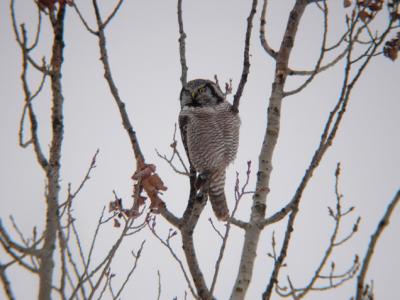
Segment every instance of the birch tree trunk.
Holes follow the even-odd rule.
[[[58,213],[59,204],[61,156],[61,152],[63,136],[63,99],[61,81],[61,68],[63,60],[63,50],[64,46],[63,37],[63,28],[65,13],[65,5],[61,5],[55,18],[52,18],[53,31],[54,35],[51,64],[52,115],[51,113],[52,131],[53,135],[50,148],[49,161],[46,172],[47,180],[46,203],[47,207],[46,218],[46,224],[44,236],[44,245],[40,252],[39,285],[39,300],[50,300],[52,288],[53,279],[54,261],[53,256],[56,246],[57,230],[59,221],[59,211]]]
[[[234,300],[244,299],[248,288],[251,281],[258,244],[263,225],[267,204],[267,198],[269,191],[269,183],[273,167],[272,162],[275,147],[279,136],[281,108],[284,87],[287,75],[287,69],[289,57],[294,44],[297,30],[300,20],[307,4],[307,0],[298,0],[291,11],[289,17],[285,33],[279,50],[277,54],[275,76],[269,101],[267,126],[260,154],[255,193],[253,197],[253,202],[249,224],[245,230],[245,236],[239,269],[235,284],[230,299]]]

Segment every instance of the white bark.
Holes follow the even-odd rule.
[[[264,221],[267,201],[267,196],[269,192],[269,183],[273,166],[272,161],[274,151],[279,136],[281,107],[284,86],[287,74],[287,69],[289,57],[293,46],[299,22],[307,4],[305,0],[297,0],[290,14],[285,33],[279,50],[277,54],[276,63],[275,77],[269,102],[267,126],[259,158],[259,164],[257,176],[256,191],[253,197],[253,203],[249,225],[245,232],[245,236],[239,270],[237,277],[230,299],[235,300],[244,299],[249,285],[251,281],[258,244]]]

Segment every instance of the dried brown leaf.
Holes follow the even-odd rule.
[[[364,22],[366,22],[373,17],[372,16],[372,15],[366,11],[364,9],[362,12],[361,10],[358,14],[359,18]]]
[[[344,0],[343,2],[343,6],[346,8],[352,5],[352,0]]]

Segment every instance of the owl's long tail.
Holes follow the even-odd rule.
[[[224,190],[225,182],[225,170],[220,170],[210,174],[209,197],[214,213],[219,220],[226,221],[229,216],[229,211]]]

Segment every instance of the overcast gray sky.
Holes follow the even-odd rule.
[[[375,59],[355,90],[336,140],[305,191],[287,264],[281,275],[283,283],[288,273],[298,287],[306,284],[324,252],[334,223],[328,218],[327,206],[334,206],[334,171],[338,161],[342,163],[341,189],[346,207],[356,206],[341,232],[345,237],[357,216],[363,217],[356,237],[334,253],[337,271],[346,270],[356,253],[363,256],[370,236],[399,186],[400,178],[399,107],[399,63],[381,57]],[[168,189],[163,197],[171,211],[181,216],[186,204],[188,190],[185,178],[175,174],[156,154],[154,149],[167,154],[179,111],[180,71],[178,47],[178,31],[175,0],[127,1],[106,31],[112,72],[135,128],[147,161],[155,164]],[[96,149],[100,149],[96,170],[76,201],[75,212],[78,226],[86,248],[102,208],[112,199],[113,189],[129,204],[135,166],[128,138],[122,127],[118,112],[104,80],[95,37],[86,32],[73,10],[69,8],[66,16],[63,76],[65,134],[62,159],[61,199],[65,199],[67,183],[78,186]],[[23,149],[18,146],[18,127],[23,105],[23,97],[20,79],[21,57],[11,29],[8,0],[0,0],[0,162],[1,218],[6,226],[11,226],[8,217],[12,213],[25,234],[32,232],[32,226],[43,228],[44,204],[44,176],[37,164],[31,148]],[[283,104],[281,132],[276,150],[267,214],[271,214],[289,201],[306,169],[319,140],[324,123],[337,98],[342,81],[342,64],[320,76],[302,93],[285,99]],[[245,27],[251,1],[208,0],[204,1],[186,0],[184,4],[184,22],[187,35],[188,78],[212,78],[216,73],[221,83],[233,79],[235,89],[241,75]],[[246,161],[254,161],[250,189],[254,189],[257,161],[266,125],[267,105],[274,69],[273,61],[262,49],[258,37],[260,5],[256,17],[251,46],[251,72],[241,103],[240,111],[242,122],[239,151],[236,161],[229,169],[226,189],[230,207],[233,207],[233,183],[236,169],[244,180]],[[157,294],[157,269],[161,273],[162,299],[183,298],[187,286],[178,267],[168,252],[148,231],[144,230],[124,243],[112,268],[116,282],[128,271],[127,264],[132,262],[130,251],[138,248],[142,240],[146,239],[145,251],[133,278],[122,299],[155,299]],[[394,300],[398,292],[400,210],[397,209],[377,248],[368,276],[374,283],[377,299]],[[290,64],[298,68],[311,68],[315,63],[320,46],[321,32],[321,17],[315,6],[310,5],[303,18]],[[285,222],[265,229],[259,245],[257,261],[247,299],[258,299],[267,284],[273,262],[266,254],[271,251],[271,234],[274,229],[280,242]],[[212,277],[214,263],[219,251],[219,239],[206,219],[214,215],[207,205],[195,234],[200,264],[209,283]],[[242,231],[234,228],[216,289],[217,299],[227,299],[235,279],[243,240]],[[268,20],[268,34],[273,47],[278,47],[292,1],[270,1]],[[50,141],[50,101],[48,87],[33,103],[39,120],[39,133],[44,150]],[[9,272],[18,299],[30,299],[35,295],[37,281],[15,268]],[[31,39],[36,19],[36,11],[32,1],[19,0],[16,5],[18,22],[25,22]],[[330,43],[340,36],[344,21],[343,1],[330,1],[331,5]],[[110,224],[103,230],[96,251],[96,259],[100,259],[119,234]],[[353,281],[336,291],[309,295],[309,299],[349,299],[356,287]],[[50,31],[46,20],[36,58],[49,54]],[[76,0],[90,24],[95,24],[89,1]],[[249,197],[242,200],[238,213],[238,218],[248,219],[251,201]],[[157,229],[165,237],[169,227],[159,216]],[[183,258],[178,236],[173,243],[177,253]],[[36,85],[40,77],[32,71],[30,77]],[[288,87],[296,87],[299,81],[292,81]],[[1,248],[0,260],[7,261]]]

